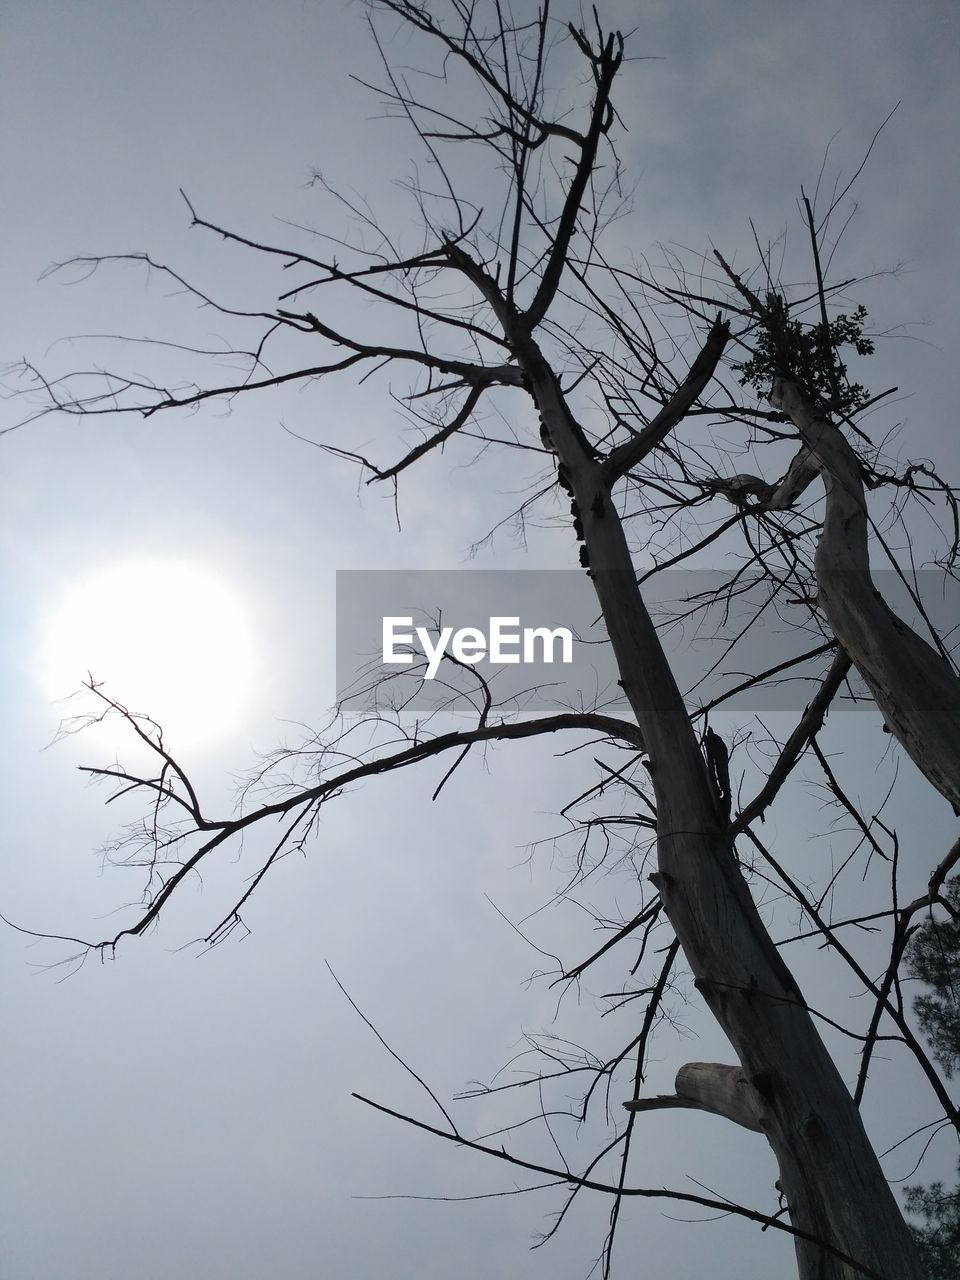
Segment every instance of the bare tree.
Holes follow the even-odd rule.
[[[626,58],[620,34],[558,23],[545,8],[525,22],[476,3],[379,0],[370,9],[374,40],[388,23],[424,45],[428,76],[392,66],[382,42],[384,82],[375,88],[389,114],[407,119],[427,157],[429,175],[412,185],[423,241],[404,252],[368,209],[333,193],[359,225],[358,241],[323,252],[265,243],[213,222],[189,205],[193,224],[237,248],[275,260],[285,274],[277,308],[237,311],[145,255],[131,255],[203,305],[255,330],[242,378],[173,387],[117,372],[50,377],[27,365],[28,386],[43,393],[42,413],[155,415],[341,373],[408,369],[413,385],[403,407],[418,418],[421,438],[392,458],[374,460],[338,442],[325,450],[356,465],[367,483],[394,486],[424,456],[463,436],[535,457],[550,468],[521,511],[566,501],[610,641],[630,718],[593,710],[522,719],[481,687],[475,726],[441,733],[377,704],[375,733],[358,746],[355,723],[338,719],[309,745],[307,779],[256,777],[274,793],[227,819],[213,819],[158,728],[93,687],[102,715],[120,714],[157,761],[154,772],[101,766],[89,772],[149,799],[148,816],[117,843],[119,859],[148,869],[144,907],[111,939],[81,942],[82,951],[113,949],[123,937],[144,934],[199,865],[252,826],[279,823],[279,836],[248,888],[206,938],[213,945],[242,923],[246,902],[277,859],[312,836],[320,810],[352,784],[452,752],[450,776],[465,752],[484,743],[566,733],[621,749],[580,801],[620,793],[620,811],[574,822],[581,853],[628,821],[638,868],[649,853],[656,868],[635,880],[636,909],[593,955],[555,975],[569,985],[626,939],[639,939],[647,979],[617,997],[637,1017],[628,1042],[612,1059],[547,1055],[533,1077],[542,1087],[584,1072],[583,1117],[613,1080],[629,1080],[626,1120],[613,1116],[609,1142],[579,1168],[546,1165],[464,1132],[437,1099],[443,1123],[403,1118],[446,1139],[555,1181],[573,1197],[587,1190],[611,1198],[606,1275],[623,1198],[665,1196],[738,1214],[793,1235],[801,1280],[921,1277],[919,1259],[858,1113],[877,1041],[894,1039],[912,1054],[945,1122],[960,1130],[960,1114],[911,1025],[899,985],[900,962],[920,916],[945,902],[943,884],[960,857],[960,841],[932,866],[926,891],[900,899],[897,834],[850,801],[823,745],[827,713],[858,672],[889,731],[938,794],[960,812],[960,681],[945,645],[910,628],[880,597],[870,558],[887,550],[875,510],[885,498],[898,519],[915,497],[953,523],[942,565],[952,571],[957,549],[957,495],[926,463],[902,466],[884,456],[860,424],[879,399],[849,378],[844,353],[871,354],[862,307],[841,311],[857,281],[829,279],[844,191],[801,198],[811,284],[790,286],[758,238],[755,267],[737,271],[720,251],[667,259],[664,271],[610,262],[603,235],[624,205],[613,90]],[[800,599],[815,639],[794,659],[743,679],[737,690],[773,683],[815,656],[829,665],[786,742],[767,741],[765,778],[745,801],[732,778],[731,744],[708,726],[710,706],[687,706],[646,603],[638,548],[653,549],[655,571],[691,561],[708,547],[739,557],[716,601],[732,603],[748,570],[767,584],[770,600]],[[771,1214],[717,1198],[633,1185],[630,1144],[649,1109],[700,1108],[764,1136],[775,1154],[784,1211]],[[758,828],[803,759],[818,763],[831,804],[855,819],[859,845],[884,862],[894,893],[887,911],[838,918],[823,906],[832,886],[806,887]],[[871,998],[853,1096],[824,1045],[813,1011],[763,922],[752,891],[772,883],[803,912],[803,935],[829,947]],[[737,1062],[685,1064],[669,1097],[644,1093],[650,1038],[681,959]],[[888,933],[887,960],[878,978],[846,939],[865,925]],[[340,327],[345,292],[374,308],[362,334]],[[550,66],[575,57],[583,77],[579,90],[558,95]],[[376,338],[377,313],[409,336],[391,345]],[[485,404],[507,404],[505,435],[491,430]],[[306,365],[296,357],[308,339],[321,353]],[[739,451],[753,469],[732,474],[729,459]],[[113,259],[73,260],[94,271]],[[540,421],[540,439],[530,432],[529,405]]]

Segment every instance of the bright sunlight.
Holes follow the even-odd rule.
[[[113,566],[71,587],[51,616],[44,646],[44,684],[51,697],[62,698],[77,690],[91,674],[105,692],[132,711],[146,713],[162,726],[167,743],[173,748],[218,736],[232,728],[248,697],[253,674],[254,650],[248,621],[236,596],[213,574],[186,563],[155,561],[130,561]]]

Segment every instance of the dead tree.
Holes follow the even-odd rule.
[[[514,395],[512,447],[534,452],[551,468],[533,500],[551,502],[563,491],[609,637],[631,718],[570,712],[530,719],[510,717],[486,695],[476,727],[452,733],[404,728],[405,741],[363,748],[345,764],[347,730],[315,744],[313,782],[288,786],[238,817],[214,821],[155,726],[102,696],[102,713],[120,713],[159,759],[155,775],[109,767],[91,771],[151,798],[150,817],[132,836],[126,859],[151,870],[146,905],[129,928],[83,947],[112,949],[123,936],[144,934],[199,864],[246,829],[279,821],[280,834],[249,887],[207,939],[216,943],[241,922],[248,897],[279,856],[311,836],[319,809],[352,783],[485,743],[575,731],[630,749],[630,764],[596,785],[626,787],[637,828],[656,851],[651,890],[638,881],[638,909],[594,956],[560,975],[571,982],[624,938],[672,929],[629,1046],[595,1076],[632,1062],[633,1096],[608,1148],[620,1161],[617,1178],[545,1167],[465,1135],[449,1118],[442,1127],[405,1117],[445,1139],[554,1177],[571,1191],[607,1194],[613,1204],[605,1267],[623,1197],[668,1194],[792,1232],[801,1280],[921,1279],[918,1257],[859,1116],[858,1104],[882,1024],[913,1053],[947,1121],[958,1127],[958,1112],[909,1024],[898,990],[898,967],[918,913],[943,901],[941,887],[960,856],[958,844],[933,868],[927,892],[883,914],[892,939],[886,972],[875,980],[844,940],[841,924],[829,921],[756,828],[805,754],[820,760],[836,803],[846,800],[817,739],[853,668],[866,684],[886,726],[938,794],[960,811],[960,682],[948,653],[907,626],[880,597],[871,575],[871,503],[886,493],[940,503],[956,521],[956,495],[927,465],[890,469],[858,423],[874,401],[847,377],[843,348],[869,354],[862,310],[841,316],[820,264],[834,208],[804,203],[812,283],[806,292],[781,285],[768,253],[745,275],[716,252],[687,267],[675,259],[673,280],[609,262],[601,235],[621,196],[614,85],[625,64],[620,34],[563,25],[544,10],[522,24],[472,4],[377,0],[372,15],[423,41],[444,74],[420,80],[383,59],[382,102],[411,125],[431,164],[432,183],[417,186],[423,245],[406,254],[358,207],[375,247],[334,258],[244,236],[190,209],[194,225],[243,250],[272,257],[287,272],[277,308],[237,313],[161,264],[139,257],[204,304],[259,328],[245,378],[173,389],[111,371],[98,386],[24,370],[45,395],[44,413],[153,415],[341,373],[403,368],[413,373],[409,408],[421,408],[422,439],[393,459],[375,461],[336,443],[327,452],[357,464],[368,483],[395,485],[425,454],[485,431],[482,409],[489,395]],[[787,741],[778,745],[762,786],[745,802],[733,792],[729,744],[706,725],[706,708],[686,706],[638,580],[636,540],[683,525],[683,539],[658,556],[660,568],[740,537],[749,564],[779,591],[804,593],[829,669]],[[666,1106],[704,1109],[764,1136],[775,1154],[788,1219],[706,1197],[632,1186],[629,1141],[644,1112]],[[823,1043],[806,999],[763,922],[747,879],[745,850],[802,909],[809,927],[860,979],[872,1002],[855,1100]],[[659,1002],[681,955],[737,1061],[684,1065],[672,1097],[644,1096],[644,1061]],[[410,325],[410,342],[391,345],[342,329],[330,294],[352,292]],[[790,445],[796,453],[785,472],[727,474],[709,430],[738,434],[753,459]],[[470,173],[456,158],[484,154],[500,187],[499,205],[470,203]],[[552,58],[576,57],[586,86],[553,109]],[[453,77],[464,76],[483,105],[481,117],[461,118]],[[285,365],[290,337],[316,341],[316,361]],[[524,405],[535,409],[540,435],[526,435]],[[688,518],[702,516],[707,532],[691,540]],[[699,444],[681,437],[684,422],[697,422]],[[864,838],[878,845],[877,827],[861,817]],[[699,347],[692,359],[682,351],[684,331]],[[757,672],[746,684],[760,684],[781,672]],[[176,852],[176,870],[156,874]],[[655,341],[653,315],[667,336]]]

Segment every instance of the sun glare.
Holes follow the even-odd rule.
[[[132,711],[147,713],[162,726],[169,746],[216,737],[233,726],[249,695],[254,663],[253,644],[246,615],[235,595],[214,575],[188,564],[144,561],[118,564],[70,587],[50,619],[44,647],[44,684],[51,697],[63,698],[79,688],[89,675],[102,684],[105,692]]]

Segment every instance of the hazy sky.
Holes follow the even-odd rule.
[[[246,915],[253,932],[200,957],[182,944],[211,927],[252,865],[233,852],[176,902],[157,933],[69,976],[47,967],[65,951],[2,931],[4,1014],[0,1280],[350,1276],[514,1276],[580,1280],[601,1248],[608,1204],[584,1199],[552,1246],[526,1251],[560,1203],[553,1192],[456,1205],[359,1199],[387,1194],[462,1195],[510,1188],[510,1172],[372,1113],[349,1097],[352,1089],[433,1120],[426,1101],[351,1011],[323,966],[326,959],[379,1030],[446,1098],[474,1079],[489,1080],[534,1031],[617,1043],[587,992],[579,1008],[525,978],[542,963],[489,905],[517,921],[551,898],[568,868],[542,842],[559,829],[554,813],[584,786],[583,763],[527,744],[471,760],[435,805],[429,799],[446,765],[373,782],[330,807],[306,857],[281,862]],[[69,647],[56,644],[77,591],[136,572],[200,574],[187,602],[158,601],[151,629],[171,650],[137,649],[153,671],[178,644],[197,644],[217,592],[224,669],[244,695],[226,706],[212,679],[187,697],[157,684],[157,718],[182,726],[183,753],[218,809],[229,805],[236,780],[262,752],[320,722],[333,696],[333,587],[336,568],[569,568],[577,562],[571,534],[532,526],[525,545],[507,530],[469,555],[530,479],[462,447],[415,470],[401,489],[401,533],[389,494],[358,487],[356,473],[282,431],[336,443],[388,442],[397,428],[384,381],[359,390],[348,379],[176,417],[40,422],[0,438],[0,682],[3,830],[0,911],[28,927],[91,937],[114,931],[141,887],[136,872],[103,869],[95,853],[122,822],[74,766],[110,758],[122,743],[101,732],[45,751],[63,711],[52,698],[70,692]],[[50,262],[81,254],[145,250],[239,306],[272,306],[277,287],[265,264],[188,227],[181,186],[202,214],[255,238],[282,240],[285,220],[324,227],[331,208],[307,182],[312,170],[374,202],[412,240],[411,208],[390,181],[409,173],[414,141],[350,75],[378,77],[362,5],[326,0],[153,5],[11,0],[0,27],[4,315],[0,360],[28,357],[54,370],[90,365],[104,344],[52,345],[71,334],[178,335],[184,322],[216,344],[225,331],[135,267],[37,281]],[[633,212],[612,230],[613,250],[655,257],[658,241],[748,253],[748,218],[772,238],[793,218],[800,182],[813,187],[830,139],[828,173],[852,175],[881,120],[901,100],[858,185],[859,215],[846,234],[844,276],[903,266],[864,294],[877,327],[908,326],[878,345],[876,381],[902,388],[886,424],[902,422],[901,449],[957,476],[958,16],[954,3],[619,2],[601,5],[603,23],[631,29],[630,51],[659,59],[625,66],[615,100],[628,130],[618,148],[636,187]],[[735,1219],[690,1227],[687,1211],[663,1202],[627,1206],[619,1248],[620,1272],[755,1280],[789,1272],[790,1243]],[[712,1117],[668,1113],[645,1118],[632,1181],[728,1195],[775,1208],[773,1159],[759,1141]],[[917,892],[951,839],[951,820],[908,777],[903,805]],[[933,1115],[930,1099],[875,1088],[866,1112],[882,1147]],[[667,1091],[679,1061],[731,1057],[708,1023],[691,1015],[690,1040],[665,1043],[649,1087]],[[536,942],[573,960],[596,944],[587,920],[572,910],[536,917]],[[876,721],[851,716],[844,760],[854,784],[869,788],[868,752]],[[830,857],[822,842],[805,850],[803,816],[791,810],[767,825],[797,859]],[[884,1164],[892,1178],[909,1174],[914,1149]],[[496,1113],[485,1104],[466,1125],[494,1127]],[[802,977],[822,981],[827,962],[812,956]],[[24,406],[4,402],[0,427],[14,425]],[[137,370],[140,353],[128,346],[116,361]]]

